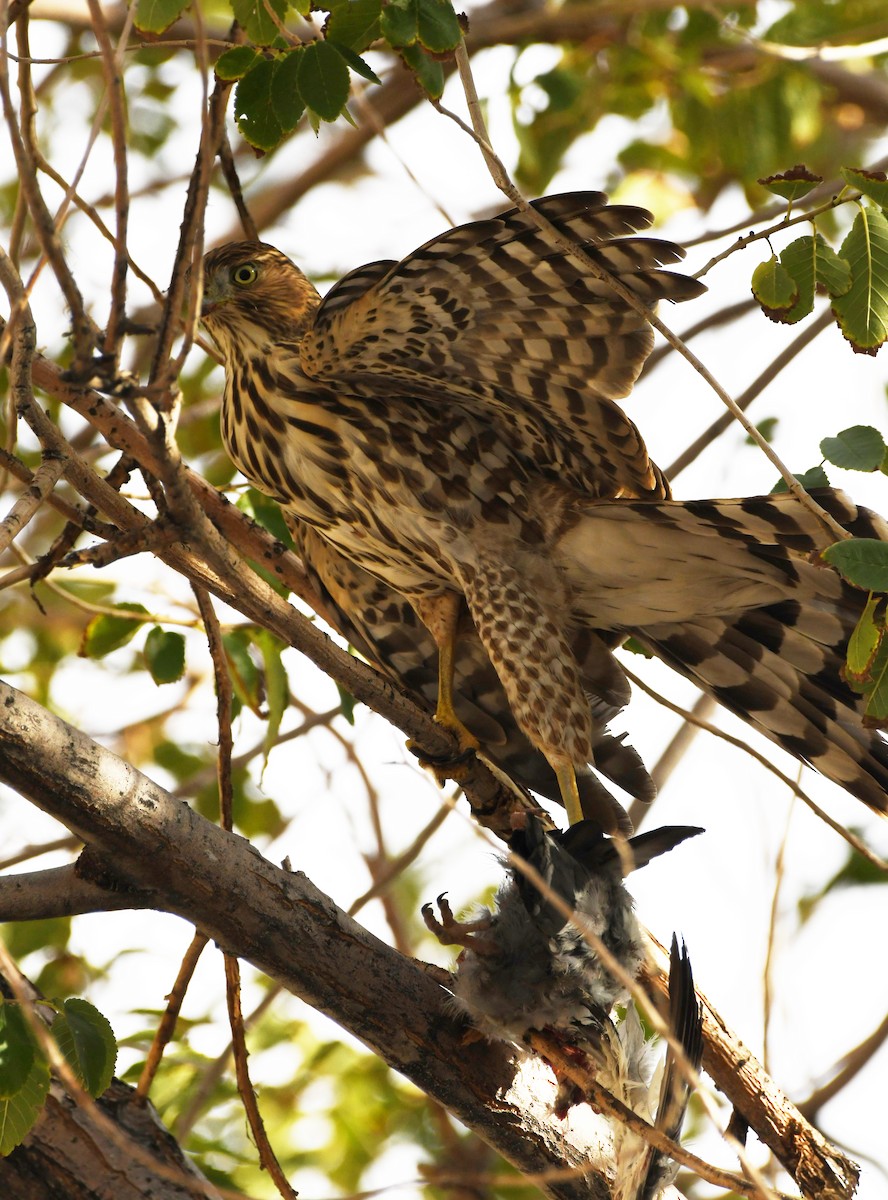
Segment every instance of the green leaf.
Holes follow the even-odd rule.
[[[2,927],[2,935],[7,949],[13,957],[19,960],[36,950],[54,950],[67,952],[71,931],[71,917],[58,917],[38,920],[10,922]]]
[[[381,13],[380,30],[382,37],[386,39],[391,46],[398,48],[412,46],[418,38],[418,16],[416,0],[391,0],[383,6]]]
[[[7,1000],[0,1002],[0,1098],[8,1098],[19,1092],[30,1074],[37,1051],[35,1042],[18,1002]]]
[[[758,183],[787,201],[791,204],[805,195],[817,185],[823,181],[821,176],[812,173],[804,166],[800,164],[782,173],[759,179]]]
[[[798,904],[801,923],[806,922],[823,899],[831,893],[849,887],[885,885],[888,881],[881,867],[852,848],[843,865],[824,886],[814,893],[802,897]]]
[[[826,460],[841,468],[866,472],[873,472],[879,469],[886,455],[886,445],[879,431],[872,427],[857,425],[844,430],[834,437],[824,438],[820,444],[820,450]]]
[[[765,312],[771,319],[775,319],[793,307],[799,297],[799,289],[794,279],[780,262],[775,254],[770,259],[758,265],[753,272],[751,284],[753,294]]]
[[[265,680],[265,693],[267,708],[267,726],[265,740],[265,754],[266,760],[277,737],[283,715],[289,703],[289,686],[286,671],[282,661],[282,653],[285,648],[285,644],[265,629],[255,629],[253,639],[262,656]]]
[[[800,474],[793,474],[799,483],[807,490],[831,486],[827,475],[822,466],[818,465]],[[788,491],[787,485],[782,476],[771,490],[771,494],[780,494]]]
[[[362,78],[379,85],[381,81],[365,61],[348,46],[335,40],[328,38],[326,43],[332,46],[341,56],[352,70]]]
[[[449,0],[391,0],[383,7],[380,28],[382,35],[394,47],[400,49],[417,45],[434,54],[445,54],[455,49],[459,43],[462,35],[458,19]]]
[[[280,36],[277,26],[268,13],[269,7],[282,22],[285,16],[287,8],[287,0],[232,0],[231,7],[236,19],[251,41],[260,46],[272,46]]]
[[[871,591],[884,592],[888,591],[888,543],[866,538],[850,538],[834,544],[821,553],[824,560],[834,566],[848,582],[858,587]]]
[[[884,728],[888,723],[888,639],[883,637],[876,654],[874,662],[870,670],[870,681],[864,689],[867,699],[864,715],[864,725],[871,728]]]
[[[654,659],[652,651],[634,636],[630,636],[622,644],[621,648],[627,651],[648,659]]]
[[[85,630],[79,651],[81,657],[100,658],[125,645],[132,639],[142,626],[143,622],[140,618],[149,616],[147,608],[140,604],[121,603],[114,606],[117,610],[138,614],[136,618],[118,617],[108,614],[101,614],[92,619]]]
[[[851,275],[850,266],[836,255],[821,235],[800,237],[788,245],[780,255],[780,263],[792,277],[798,287],[798,298],[793,306],[779,317],[780,321],[791,325],[809,314],[813,308],[816,284],[822,286],[833,296],[843,295],[851,287]]]
[[[870,681],[872,667],[885,632],[884,620],[876,620],[877,610],[881,602],[881,597],[871,595],[850,637],[846,654],[845,673],[849,683],[856,686]]]
[[[354,726],[354,713],[357,702],[354,696],[346,689],[337,683],[337,690],[339,694],[342,715],[350,725]]]
[[[62,1053],[86,1090],[94,1098],[100,1097],[112,1081],[117,1055],[117,1043],[108,1019],[87,1001],[81,998],[70,998],[64,1001],[62,1008],[53,1021],[51,1031]]]
[[[176,682],[182,678],[185,668],[185,638],[181,633],[166,631],[156,625],[147,635],[144,652],[147,667],[155,683],[159,685]]]
[[[380,35],[381,0],[329,0],[330,16],[324,27],[325,38],[329,41],[347,46],[359,54],[368,48]]]
[[[0,1100],[0,1156],[6,1156],[23,1141],[37,1120],[42,1110],[50,1085],[50,1069],[42,1055],[36,1054],[28,1076],[20,1090],[7,1099]]]
[[[279,541],[293,551],[294,545],[293,539],[280,507],[277,503],[256,489],[247,488],[236,501],[236,507],[247,514]]]
[[[298,87],[305,104],[323,120],[333,121],[339,116],[347,101],[350,87],[350,82],[348,69],[341,55],[330,45],[323,41],[317,41],[304,48],[298,67]]]
[[[817,283],[823,287],[831,296],[836,297],[844,295],[850,289],[852,282],[851,266],[845,259],[840,257],[818,233],[815,239],[817,252],[816,261],[816,275]]]
[[[768,417],[757,423],[755,428],[768,444],[773,440],[774,433],[779,423],[779,417]],[[757,444],[751,436],[747,435],[745,439],[746,444],[753,446]]]
[[[299,90],[298,81],[298,74],[301,58],[304,52],[300,46],[278,60],[271,84],[271,98],[273,109],[284,131],[288,132],[294,129],[305,110],[305,104]]]
[[[841,168],[841,175],[849,185],[856,188],[863,194],[871,199],[882,209],[888,208],[888,175],[882,171],[873,172],[860,168]]]
[[[276,111],[272,95],[272,85],[278,66],[278,60],[262,60],[242,78],[235,89],[234,102],[234,112],[239,131],[247,142],[263,152],[273,150],[283,138],[284,130]]]
[[[425,49],[434,54],[445,54],[455,49],[461,41],[462,33],[453,5],[447,0],[417,0],[417,18],[418,40]]]
[[[262,55],[253,46],[238,46],[224,52],[217,61],[214,68],[216,77],[221,80],[228,81],[239,80],[245,75],[262,59]]]
[[[398,47],[398,52],[404,61],[414,73],[418,81],[425,91],[434,99],[439,99],[443,93],[445,80],[443,69],[440,63],[429,57],[427,53],[418,46],[413,46]]]
[[[264,696],[261,673],[250,655],[250,638],[247,631],[240,629],[223,635],[223,644],[235,694],[242,703],[259,716]]]
[[[856,352],[874,355],[888,336],[888,219],[878,208],[862,207],[841,247],[841,257],[847,260],[851,268],[851,286],[845,295],[832,299],[832,307],[844,335]]]
[[[138,0],[136,5],[135,26],[140,32],[159,34],[169,28],[189,6],[191,0]]]

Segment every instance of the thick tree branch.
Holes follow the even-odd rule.
[[[351,1032],[424,1091],[436,1098],[521,1170],[536,1173],[564,1165],[582,1167],[578,1176],[548,1185],[546,1193],[555,1198],[606,1200],[600,1153],[597,1167],[589,1165],[590,1147],[572,1138],[569,1130],[532,1097],[516,1094],[515,1074],[505,1047],[480,1042],[467,1049],[461,1038],[465,1028],[449,1015],[448,995],[426,972],[368,933],[317,890],[303,873],[289,874],[268,863],[247,842],[212,825],[127,764],[7,685],[0,683],[0,777],[83,838],[137,888],[162,891],[165,909],[184,917],[227,951],[247,960]],[[43,749],[38,763],[32,749],[36,743]]]
[[[57,917],[66,917],[94,912],[157,907],[163,899],[152,892],[121,888],[114,890],[82,875],[76,863],[38,871],[16,873],[0,876],[0,912],[4,921],[42,920]]]
[[[4,1196],[21,1200],[153,1200],[221,1200],[220,1193],[202,1177],[160,1121],[151,1103],[140,1099],[131,1087],[116,1079],[97,1103],[101,1111],[118,1125],[124,1137],[118,1142],[104,1136],[65,1092],[58,1082],[53,1081],[42,1117],[25,1141],[6,1158],[0,1159],[0,1190]],[[125,1150],[129,1140],[159,1162],[159,1174],[150,1170],[141,1156],[138,1160]]]

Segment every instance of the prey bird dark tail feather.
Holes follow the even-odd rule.
[[[621,1128],[616,1135],[616,1166],[613,1192],[614,1200],[657,1200],[676,1177],[679,1164],[626,1128]],[[633,1104],[631,1094],[624,1097],[631,1107],[675,1143],[679,1141],[692,1089],[686,1073],[680,1068],[673,1047],[668,1044],[655,1105],[652,1093],[654,1081],[646,1087],[638,1087],[642,1073],[628,1055],[626,1077],[636,1098]],[[687,1064],[695,1071],[699,1071],[703,1054],[703,1030],[701,1009],[696,995],[692,970],[686,947],[673,935],[670,958],[669,991],[669,1029],[681,1048]]]

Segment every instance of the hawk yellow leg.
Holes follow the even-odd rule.
[[[575,770],[570,762],[551,763],[556,775],[563,803],[566,810],[569,825],[572,825],[584,819]]]
[[[453,699],[453,687],[456,647],[458,640],[458,627],[463,597],[456,592],[447,592],[438,596],[412,601],[417,613],[434,638],[438,651],[438,690],[435,720],[456,735],[462,753],[477,750],[480,744],[456,714]]]

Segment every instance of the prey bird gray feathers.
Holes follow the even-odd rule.
[[[528,1031],[550,1028],[596,1041],[614,1005],[629,998],[625,984],[612,973],[589,942],[584,931],[591,930],[631,979],[636,979],[645,958],[644,942],[623,877],[627,868],[639,868],[703,831],[697,827],[665,827],[638,835],[624,843],[624,860],[616,841],[603,836],[595,820],[582,820],[563,832],[545,829],[538,817],[529,813],[510,841],[511,848],[541,876],[544,892],[517,867],[508,869],[493,911],[485,910],[471,922],[456,922],[444,896],[438,900],[440,919],[435,917],[429,904],[422,911],[427,925],[442,943],[463,945],[452,990],[457,1002],[480,1031],[490,1036],[520,1043]]]
[[[492,911],[486,909],[467,921],[456,921],[444,896],[438,899],[439,917],[428,904],[422,910],[427,926],[442,943],[462,946],[451,987],[457,1005],[484,1035],[520,1045],[532,1030],[551,1032],[590,1058],[597,1082],[635,1113],[677,1142],[692,1087],[669,1046],[658,1079],[652,1070],[651,1050],[624,982],[610,971],[587,935],[593,932],[631,980],[637,979],[645,957],[644,940],[623,875],[703,831],[694,827],[665,827],[631,838],[621,846],[603,836],[596,822],[585,819],[562,832],[546,829],[537,817],[529,813],[511,840],[511,849],[524,860],[508,866]],[[615,1200],[655,1200],[675,1176],[675,1163],[626,1126],[614,1125]],[[702,1022],[687,952],[673,939],[669,984],[669,1026],[691,1068],[698,1070],[702,1059]],[[555,1108],[561,1114],[585,1096],[562,1082]],[[615,1004],[628,1002],[624,1019],[617,1027],[610,1017]],[[521,869],[529,865],[542,884]]]
[[[629,392],[652,345],[652,332],[644,317],[537,227],[531,214],[515,210],[449,231],[399,262],[376,262],[346,275],[324,298],[283,254],[262,242],[233,243],[206,255],[203,319],[226,363],[221,429],[228,451],[248,480],[282,504],[301,552],[346,637],[425,702],[436,676],[436,712],[467,748],[479,743],[523,784],[564,801],[571,822],[586,814],[608,831],[627,830],[625,815],[602,777],[647,798],[652,786],[637,755],[609,730],[630,694],[614,650],[630,633],[769,737],[882,813],[887,809],[888,753],[882,736],[863,725],[861,702],[840,677],[844,648],[866,598],[815,559],[830,539],[806,507],[787,495],[731,501],[674,502],[636,427],[615,402]],[[645,304],[690,299],[702,288],[670,268],[683,254],[670,242],[638,235],[652,220],[642,209],[609,205],[599,193],[576,193],[537,201],[538,210]],[[858,536],[887,537],[886,526],[837,492],[817,496],[838,522]]]

